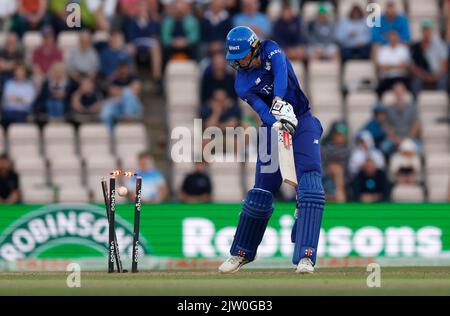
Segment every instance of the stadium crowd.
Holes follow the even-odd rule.
[[[413,184],[424,186],[421,128],[415,101],[422,90],[449,90],[450,0],[438,1],[442,15],[439,20],[423,19],[420,24],[421,32],[420,41],[413,40],[408,15],[398,7],[399,1],[384,1],[380,27],[369,27],[365,8],[357,4],[350,6],[343,16],[336,15],[339,1],[316,2],[315,12],[310,20],[303,21],[301,11],[309,1],[209,0],[68,0],[2,0],[0,4],[0,29],[5,36],[0,51],[1,117],[5,130],[12,123],[35,122],[41,126],[49,122],[71,122],[77,126],[89,122],[104,122],[112,131],[117,121],[141,119],[145,102],[141,98],[143,82],[138,75],[138,70],[149,71],[155,92],[164,93],[163,76],[167,62],[175,60],[195,60],[201,69],[199,115],[205,126],[230,127],[256,125],[257,119],[241,109],[234,90],[234,74],[224,59],[224,40],[229,30],[235,25],[248,25],[263,39],[272,39],[278,42],[292,61],[302,63],[306,68],[314,60],[338,61],[341,65],[351,60],[370,60],[376,66],[378,83],[374,88],[380,100],[373,105],[373,115],[369,122],[360,122],[363,127],[352,139],[347,121],[336,121],[328,127],[322,141],[325,186],[328,200],[340,202],[349,201],[373,202],[390,200],[391,187],[396,184]],[[211,185],[204,164],[197,164],[193,173],[188,175],[181,188],[181,199],[187,202],[211,200]],[[68,48],[58,42],[59,35],[73,30],[66,22],[71,13],[66,11],[67,5],[73,2],[81,5],[81,27],[75,30],[78,34],[76,46]],[[17,177],[0,173],[0,202],[17,200]],[[43,41],[30,51],[26,46],[27,33],[39,30]],[[385,105],[381,100],[386,91],[392,92],[394,101]],[[2,165],[9,166],[6,155],[1,157]]]

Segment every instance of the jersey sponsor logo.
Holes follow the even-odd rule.
[[[259,91],[262,93],[267,94],[265,95],[270,95],[273,89],[273,84],[271,85],[266,85]]]
[[[240,46],[238,45],[234,46],[229,46],[229,50],[231,51],[235,51],[240,49]]]
[[[275,49],[277,50],[272,51],[268,54],[268,58],[270,59],[276,54],[281,53],[281,50],[279,49]]]

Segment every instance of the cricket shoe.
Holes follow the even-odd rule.
[[[304,257],[306,258],[302,258],[298,264],[297,268],[295,272],[301,274],[312,274],[314,271],[314,267],[313,263],[310,258]]]
[[[236,272],[244,265],[250,262],[246,259],[244,257],[238,256],[232,256],[229,258],[221,264],[218,271],[224,274],[231,274]]]

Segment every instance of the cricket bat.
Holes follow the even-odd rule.
[[[295,187],[297,184],[297,180],[295,167],[293,147],[292,140],[292,136],[288,132],[283,130],[278,130],[278,143],[279,165],[281,174],[284,182]]]

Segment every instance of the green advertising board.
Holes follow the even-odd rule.
[[[324,214],[319,247],[320,265],[352,265],[365,264],[371,260],[402,264],[448,264],[450,259],[450,204],[328,204]],[[15,206],[2,206],[0,213],[0,259],[3,269],[20,269],[20,264],[32,261],[34,266],[47,262],[45,269],[59,261],[78,260],[92,263],[89,267],[105,268],[108,232],[106,214],[103,206],[87,205],[58,204],[46,206],[19,205]],[[194,205],[169,203],[160,205],[143,205],[141,213],[141,268],[182,268],[211,267],[228,255],[240,211],[240,204],[208,204]],[[277,204],[258,254],[258,263],[277,263],[289,264],[293,249],[291,241],[291,230],[294,220],[295,204]],[[118,205],[116,219],[118,243],[125,259],[131,253],[133,213],[133,207],[129,205]]]

